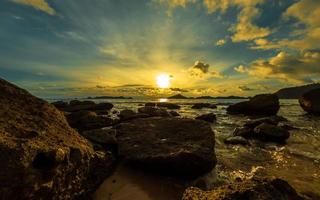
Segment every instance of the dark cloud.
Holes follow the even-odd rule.
[[[193,69],[198,69],[203,73],[208,73],[210,65],[205,63],[201,61],[196,61],[194,67],[193,65]]]
[[[255,89],[251,88],[250,88],[246,86],[238,86],[239,90],[242,91],[251,91]]]

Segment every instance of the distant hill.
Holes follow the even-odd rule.
[[[317,84],[312,84],[300,86],[295,87],[285,88],[281,89],[275,93],[280,99],[297,99],[303,94],[311,90],[315,89],[320,88],[320,83],[315,83]]]
[[[88,99],[134,99],[131,97],[117,96],[98,96],[94,97],[88,97]]]
[[[189,99],[189,98],[182,95],[180,94],[176,94],[178,95],[174,95],[167,98],[169,99]]]
[[[219,97],[215,97],[215,99],[248,99],[248,97],[234,96],[223,96]]]

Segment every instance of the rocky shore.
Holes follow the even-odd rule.
[[[219,171],[217,163],[226,161],[219,161],[219,156],[216,150],[215,133],[214,124],[218,117],[215,113],[216,105],[207,103],[195,103],[190,109],[210,109],[210,112],[191,118],[181,117],[179,113],[180,105],[171,103],[148,103],[140,107],[136,111],[127,109],[121,110],[114,110],[114,105],[110,103],[96,103],[92,101],[85,101],[73,100],[69,102],[58,101],[51,104],[32,95],[26,91],[0,78],[0,148],[1,152],[0,161],[0,199],[90,199],[102,182],[114,174],[114,170],[124,165],[133,171],[150,173],[163,177],[174,177],[182,191],[177,196],[185,200],[202,199],[216,200],[223,199],[275,200],[308,199],[305,195],[297,193],[289,183],[279,178],[264,177],[262,178],[238,179],[231,183],[221,183],[217,177],[211,178],[213,173]],[[257,142],[262,143],[275,143],[283,146],[291,135],[290,131],[296,128],[286,119],[277,115],[280,107],[278,96],[270,94],[261,94],[242,102],[231,105],[226,110],[231,115],[246,115],[255,117],[236,128],[224,141],[226,145],[250,146]],[[312,115],[319,115],[319,91],[314,90],[304,95],[299,100],[303,109]]]

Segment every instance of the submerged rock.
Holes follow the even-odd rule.
[[[234,137],[229,137],[224,139],[224,143],[229,144],[238,144],[247,145],[248,143],[248,142],[244,137],[240,136],[232,136]]]
[[[164,174],[179,175],[186,177],[194,177],[210,171],[216,165],[216,159],[214,149],[215,140],[214,135],[209,124],[205,122],[191,119],[175,118],[161,118],[157,117],[155,118],[136,119],[126,123],[119,124],[117,128],[117,138],[119,146],[119,155],[124,157],[128,161],[142,167],[154,170]]]
[[[194,104],[191,108],[193,109],[197,109],[208,108],[215,109],[218,107],[216,105],[208,103],[198,103]]]
[[[244,125],[245,127],[254,128],[259,125],[263,123],[267,123],[275,125],[278,125],[280,121],[281,122],[284,122],[289,121],[287,119],[281,116],[269,116],[271,117],[267,117],[251,120],[247,121]]]
[[[208,114],[204,114],[197,117],[194,119],[201,120],[213,123],[215,120],[216,122],[216,115],[214,113],[210,113]]]
[[[246,101],[238,103],[231,105],[227,108],[227,112],[230,114],[236,114],[255,115],[267,115],[265,116],[272,115],[276,115],[280,107],[279,104],[279,100],[276,94],[261,94],[255,96],[248,101]]]
[[[290,136],[290,135],[289,131],[283,128],[271,124],[265,123],[263,123],[258,126],[254,128],[254,133],[253,137],[254,137],[260,140],[267,141],[271,141],[275,142],[284,143]]]
[[[5,81],[0,78],[0,150],[1,154],[0,159],[0,199],[79,199],[95,189],[107,175],[111,173],[111,167],[113,163],[113,158],[106,154],[102,154],[95,152],[90,144],[72,128],[70,128],[62,112],[58,111],[54,106]],[[97,163],[103,163],[103,168]]]
[[[281,179],[276,178],[274,179],[267,179],[257,180],[257,179],[238,182],[231,184],[219,187],[209,191],[204,191],[198,188],[193,187],[187,188],[183,195],[183,200],[301,200],[305,199],[298,195],[294,188],[285,181]]]
[[[76,129],[81,132],[87,130],[97,129],[110,126],[114,124],[115,124],[115,120],[106,116],[100,116],[95,113],[96,112],[86,111],[79,111],[70,114],[66,116],[68,122],[71,127]]]
[[[320,88],[318,89],[312,90],[304,94],[299,98],[299,102],[302,108],[307,112],[311,114],[320,115]]]

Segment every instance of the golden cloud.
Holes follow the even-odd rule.
[[[50,15],[54,15],[56,13],[54,9],[51,7],[50,6],[45,0],[12,0],[13,2],[34,7],[34,8],[47,13]]]

